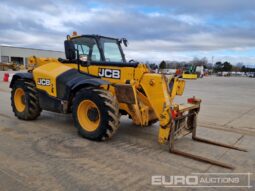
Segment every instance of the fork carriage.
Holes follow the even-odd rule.
[[[203,138],[198,137],[197,134],[197,123],[198,113],[200,109],[200,106],[201,100],[197,99],[193,97],[193,98],[188,99],[188,104],[184,105],[179,105],[178,112],[179,115],[173,119],[173,122],[171,128],[169,140],[169,152],[175,154],[179,155],[196,160],[214,165],[234,170],[233,166],[222,162],[201,156],[182,151],[175,148],[175,142],[177,139],[187,135],[192,134],[192,139],[195,141],[227,148],[245,152],[247,152],[247,150],[235,146],[213,141]]]

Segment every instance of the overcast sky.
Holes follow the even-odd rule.
[[[66,0],[43,0],[39,1],[33,0],[0,0],[0,44],[36,48],[59,50],[63,50],[63,42],[67,35],[76,30],[79,34],[98,34],[108,36],[112,36],[120,38],[125,36],[129,41],[129,47],[125,49],[126,54],[129,59],[133,58],[140,61],[183,60],[185,61],[190,60],[194,57],[206,57],[211,61],[213,55],[215,61],[229,61],[233,63],[243,62],[245,64],[255,64],[255,1],[251,0],[215,0],[211,1],[199,0],[137,0],[133,1],[129,0],[86,0],[82,1]]]

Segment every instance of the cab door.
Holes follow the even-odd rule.
[[[134,67],[130,67],[131,65],[123,62],[123,59],[121,53],[120,55],[118,44],[113,42],[109,41],[100,40],[101,47],[102,51],[101,54],[97,42],[92,45],[91,44],[88,52],[87,50],[88,58],[87,58],[90,63],[88,67],[84,66],[83,65],[82,70],[89,73],[89,74],[97,76],[112,83],[120,83],[124,84],[125,83],[129,80],[133,79]],[[82,48],[85,49],[87,48]]]
[[[125,62],[125,58],[122,52],[120,45],[116,39],[114,39],[103,37],[91,38],[93,37],[79,37],[81,38],[73,39],[73,41],[76,47],[75,47],[79,52],[79,60],[86,64],[81,64],[80,70],[95,76],[97,76],[112,83],[120,83],[124,84],[133,79],[134,69],[132,65]],[[74,67],[77,68],[78,66],[74,64]],[[89,63],[88,66],[86,63]]]

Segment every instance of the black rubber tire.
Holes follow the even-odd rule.
[[[120,123],[119,118],[119,108],[118,103],[116,97],[111,94],[111,93],[107,91],[102,89],[85,88],[80,90],[76,93],[76,94],[73,100],[72,109],[72,113],[75,127],[78,129],[78,133],[83,137],[91,140],[102,141],[106,140],[112,137],[113,135],[119,127]],[[101,117],[100,120],[98,128],[94,131],[90,132],[85,130],[80,124],[78,120],[77,111],[79,104],[84,100],[89,100],[95,103],[98,108]]]
[[[36,88],[34,82],[30,81],[20,80],[16,80],[13,85],[13,87],[11,93],[11,103],[12,109],[16,117],[23,120],[33,120],[40,116],[41,111],[42,111],[39,104],[39,100]],[[25,109],[23,112],[19,112],[16,108],[14,102],[14,95],[17,88],[21,88],[24,90],[25,94]]]

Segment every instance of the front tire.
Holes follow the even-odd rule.
[[[41,109],[39,105],[39,100],[35,86],[35,85],[32,81],[16,80],[13,85],[13,87],[11,93],[11,103],[12,109],[16,117],[23,120],[33,120],[37,118],[40,114],[41,113]]]
[[[82,137],[97,141],[106,140],[112,137],[113,135],[119,127],[119,109],[118,104],[116,98],[109,92],[105,90],[101,89],[84,88],[77,92],[74,98],[72,106],[72,113],[74,121],[75,127],[77,127],[79,133]]]

